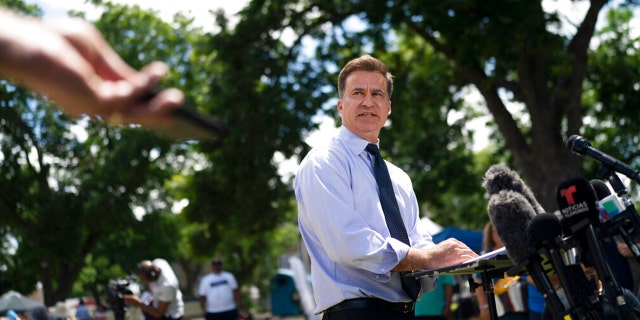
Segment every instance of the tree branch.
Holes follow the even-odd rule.
[[[608,1],[606,0],[592,0],[584,19],[578,29],[568,46],[567,52],[572,59],[572,73],[567,77],[558,81],[559,84],[558,89],[563,90],[568,90],[569,95],[564,106],[567,117],[567,135],[578,132],[582,124],[582,106],[581,102],[582,90],[582,84],[585,78],[588,59],[587,53],[589,48],[589,44],[594,33],[599,13]],[[561,93],[556,92],[556,96]]]
[[[525,137],[498,94],[498,86],[496,86],[494,79],[489,78],[483,70],[477,64],[466,67],[461,67],[454,48],[445,45],[440,42],[432,35],[426,31],[414,22],[410,21],[406,21],[407,25],[428,43],[432,45],[435,50],[442,53],[451,60],[456,62],[460,71],[479,91],[484,98],[490,113],[492,113],[497,124],[504,137],[506,145],[512,150],[517,149],[529,149]],[[511,82],[510,87],[516,85]]]

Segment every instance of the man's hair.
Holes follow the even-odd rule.
[[[148,280],[154,281],[158,279],[160,273],[160,269],[156,266],[149,260],[144,260],[140,262],[139,261],[137,268],[137,272]]]
[[[339,99],[343,98],[347,78],[353,71],[363,71],[378,72],[385,77],[387,84],[387,89],[388,97],[390,100],[393,89],[393,77],[388,68],[382,61],[369,55],[364,55],[350,61],[344,66],[339,75],[338,80],[338,87]]]

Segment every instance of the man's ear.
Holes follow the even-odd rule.
[[[342,100],[338,100],[337,105],[337,109],[340,114],[342,114],[343,109],[342,104]]]

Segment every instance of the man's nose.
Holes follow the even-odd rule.
[[[370,107],[374,106],[373,94],[367,93],[364,95],[364,97],[361,104],[366,107]]]

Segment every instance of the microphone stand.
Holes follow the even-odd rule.
[[[497,319],[497,311],[492,278],[502,278],[506,270],[512,267],[513,263],[507,259],[504,253],[500,254],[497,249],[491,256],[487,256],[472,260],[459,265],[452,266],[438,269],[417,271],[410,274],[413,276],[420,277],[434,275],[465,275],[481,273],[483,289],[487,296],[487,302],[492,320]],[[479,286],[473,279],[469,279],[470,290],[474,293]]]
[[[542,267],[541,262],[542,259],[538,256],[533,256],[526,259],[507,271],[507,275],[512,276],[518,275],[524,267],[532,278],[537,288],[543,296],[545,301],[549,307],[554,319],[565,319],[565,316],[570,315],[559,298],[548,278],[545,271]]]
[[[545,249],[538,250],[543,254],[548,253],[555,271],[563,288],[571,309],[578,319],[600,319],[600,313],[595,307],[594,303],[598,299],[593,297],[596,291],[596,287],[589,284],[580,266],[576,264],[566,265],[560,254],[559,249],[549,246]],[[562,239],[557,238],[558,247],[565,244]]]
[[[495,299],[494,291],[494,287],[492,278],[493,278],[488,269],[483,268],[481,271],[482,286],[487,298],[487,302],[490,314],[490,319],[495,320],[493,319],[498,319],[497,310]],[[478,285],[470,278],[471,289],[475,288]]]
[[[599,234],[603,235],[603,237],[611,237],[615,231],[617,231],[631,251],[636,259],[636,260],[640,262],[640,249],[637,244],[633,239],[640,231],[640,216],[636,210],[634,204],[627,199],[624,202],[625,210],[614,217],[610,220],[602,224]],[[608,166],[603,164],[601,168],[597,171],[596,177],[600,179],[609,181],[614,190],[619,197],[623,197],[627,192],[624,185],[614,170]],[[606,230],[614,230],[614,232],[609,232]]]
[[[480,271],[482,286],[484,292],[487,298],[487,302],[490,315],[490,319],[494,320],[498,319],[497,309],[494,291],[493,278],[500,278],[504,276],[504,270],[499,268],[497,269],[491,264],[486,265],[481,265],[476,268],[476,270]],[[474,279],[469,279],[469,283],[471,291],[476,291],[474,290],[480,285],[474,281]]]
[[[607,180],[611,185],[619,197],[627,193],[624,185],[613,169],[607,165],[603,164],[599,169],[596,174],[597,179]]]
[[[615,309],[618,313],[618,319],[634,319],[635,316],[626,301],[622,288],[614,276],[608,263],[603,253],[603,250],[597,237],[594,227],[587,218],[572,226],[572,234],[579,235],[586,241],[588,248],[592,255],[592,261],[599,278],[603,285],[605,294],[609,303],[616,305]]]

